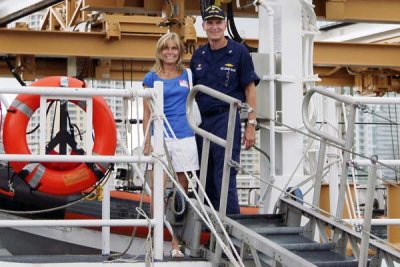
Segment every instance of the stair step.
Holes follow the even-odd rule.
[[[314,242],[316,243],[308,243],[290,244],[286,244],[282,245],[282,247],[288,250],[295,251],[329,251],[335,248],[335,244],[331,243],[318,243]]]
[[[284,226],[284,220],[283,215],[279,214],[260,214],[250,215],[237,214],[233,215],[228,215],[230,218],[243,225],[247,227],[253,228],[254,227],[271,227]]]
[[[250,229],[259,234],[271,235],[288,234],[302,234],[303,232],[303,227],[249,227]]]
[[[346,257],[332,251],[291,251],[294,253],[305,259],[310,262],[318,266],[325,267],[333,266],[338,267],[347,267],[358,266],[358,261],[356,260],[352,257]]]
[[[276,243],[280,245],[291,244],[301,244],[312,243],[316,243],[316,242],[300,234],[263,234],[261,235]]]
[[[264,215],[234,215],[228,216],[232,219],[253,231],[257,233],[287,250],[292,252],[301,257],[305,260],[317,266],[326,267],[347,267],[358,266],[358,261],[353,257],[348,257],[341,255],[334,251],[335,247],[335,243],[319,243],[303,235],[303,227],[285,227],[284,223],[285,221],[282,215],[278,214],[268,215],[262,214]],[[267,256],[259,252],[258,255],[262,264],[269,265],[273,264],[273,260]],[[236,247],[241,247],[241,240],[234,237],[232,240]],[[251,254],[245,255],[245,259],[251,258]],[[261,238],[260,238],[259,242],[263,242]]]

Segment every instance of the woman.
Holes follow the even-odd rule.
[[[168,136],[165,140],[167,149],[171,159],[173,167],[177,175],[180,184],[187,192],[188,188],[188,183],[184,172],[195,171],[199,169],[197,148],[193,130],[189,126],[186,117],[186,101],[189,91],[188,75],[182,63],[184,47],[179,37],[176,33],[167,33],[158,40],[156,47],[156,62],[151,71],[145,75],[143,83],[144,87],[153,88],[155,80],[163,82],[164,108],[164,113],[177,139],[178,140],[174,140],[169,128],[164,125],[167,130]],[[183,257],[184,255],[179,248],[179,241],[177,237],[173,235],[171,257]],[[144,100],[143,125],[144,132],[150,120],[150,108],[148,100]],[[144,146],[144,154],[147,155],[151,152],[151,139],[147,136]]]

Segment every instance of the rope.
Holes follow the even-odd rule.
[[[327,143],[331,146],[339,149],[364,159],[366,159],[370,160],[372,158],[356,152],[355,152],[351,150],[348,150],[339,145],[336,144],[318,137],[314,135],[304,132],[298,129],[281,122],[272,118],[267,118],[265,119],[273,121],[281,126],[287,127],[289,129],[297,133],[299,133],[307,137],[314,139],[318,141]],[[394,168],[378,160],[377,159],[376,163],[387,168],[396,172],[396,173],[400,172]],[[387,183],[392,184],[388,181],[384,180],[382,181]]]
[[[351,227],[355,227],[355,225],[348,223],[342,219],[337,217],[334,215],[324,210],[319,207],[315,206],[308,202],[292,194],[289,195],[289,192],[286,192],[273,184],[257,176],[250,172],[245,170],[243,166],[241,166],[242,171],[254,178],[264,183],[269,185],[273,188],[279,191],[284,193],[284,195],[294,199],[297,201],[300,201],[308,206],[314,210],[315,210],[328,217],[332,218],[336,221],[345,226]],[[400,251],[397,247],[380,238],[379,237],[372,234],[361,229],[359,232],[362,232],[367,234],[371,237],[377,241],[381,243],[389,246],[397,251]]]
[[[11,214],[21,215],[32,214],[38,214],[50,212],[60,210],[76,204],[82,201],[87,197],[85,195],[78,198],[78,199],[67,204],[52,208],[39,210],[22,211],[8,210],[4,209],[0,209],[0,212]],[[89,195],[94,191],[102,184],[106,183],[110,176],[111,172],[111,167],[110,167],[105,174],[103,178],[97,184],[89,194]]]
[[[152,246],[153,240],[152,242],[152,237],[151,230],[149,230],[146,238],[144,243],[143,244],[139,249],[138,247],[138,251],[141,251],[144,247],[146,252],[145,257],[146,266],[153,266],[154,264],[154,252]],[[123,259],[121,258],[129,249],[132,244],[133,240],[133,238],[132,237],[129,245],[127,249],[123,253],[117,254],[113,254],[112,256],[116,255],[116,258],[112,258],[111,256],[105,261],[103,262],[126,262],[130,263],[137,262],[142,262],[141,260],[137,260],[140,255],[139,254],[132,258],[127,259]],[[141,207],[137,207],[136,209],[138,216],[142,216],[147,220],[149,229],[152,229],[151,220],[143,210]]]
[[[128,252],[131,247],[133,243],[133,241],[136,235],[137,230],[137,226],[134,226],[131,236],[130,241],[128,245],[124,251],[120,253],[111,254],[108,258],[108,261],[113,261],[119,259],[124,256]],[[141,195],[139,206],[139,207],[136,208],[137,214],[136,219],[139,219],[142,213],[137,210],[144,211],[142,210],[144,198],[144,190],[142,190]],[[151,225],[150,223],[149,230],[149,234],[151,231]],[[132,259],[135,259],[140,255],[138,254],[137,256]],[[148,219],[146,214],[146,216],[144,218]]]
[[[173,177],[173,174],[170,173],[165,162],[161,159],[155,155],[156,160],[160,162],[164,168],[167,174],[178,190],[180,190],[182,194],[190,205],[200,218],[210,230],[215,237],[217,241],[232,263],[233,263],[237,266],[244,266],[244,265],[231,240],[225,229],[225,228],[212,205],[210,204],[211,211],[220,228],[230,247],[227,247],[224,242],[218,234],[209,216],[204,207],[204,204],[199,201],[198,193],[194,190],[193,192],[196,198],[203,213],[200,212],[195,205],[189,198],[180,185]],[[199,185],[200,190],[205,190],[201,186],[200,182]],[[233,257],[232,250],[235,255],[237,257]],[[207,195],[203,192],[205,194],[205,198],[208,199]],[[238,258],[239,264],[237,261]]]

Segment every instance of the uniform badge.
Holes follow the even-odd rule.
[[[179,80],[179,85],[183,87],[189,88],[188,83],[186,80]]]

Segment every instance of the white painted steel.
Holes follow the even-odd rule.
[[[382,226],[391,225],[400,225],[400,219],[372,219],[371,222],[372,225]],[[364,219],[343,219],[343,221],[349,224],[356,225],[361,225],[364,223]]]
[[[6,219],[8,220],[0,220],[0,227],[28,227],[55,226],[86,227],[97,226],[95,227],[104,226],[149,226],[149,221],[145,219],[116,219],[104,220],[100,219],[80,220],[68,220],[64,219],[60,220],[12,220]],[[155,219],[151,220],[151,225],[155,225]]]
[[[30,155],[20,154],[0,154],[0,161],[5,161],[26,162],[24,161],[33,162],[104,162],[108,163],[110,162],[117,163],[136,162],[149,163],[153,163],[154,159],[150,156],[98,156],[73,155],[34,155],[28,154]]]
[[[275,121],[271,119],[269,133],[264,129],[260,129],[261,141],[261,149],[265,150],[269,147],[270,160],[269,167],[265,164],[261,164],[260,169],[260,175],[268,180],[269,185],[261,182],[261,190],[262,194],[260,200],[260,213],[267,213],[271,206],[270,202],[271,192],[271,187],[269,184],[274,184],[276,165],[275,167],[276,157],[276,148]],[[260,1],[259,18],[259,53],[266,53],[269,55],[268,59],[269,77],[276,77],[275,50],[274,42],[271,37],[274,37],[274,9],[265,1]],[[271,78],[268,83],[269,91],[269,114],[274,120],[276,117],[276,95],[275,80]],[[267,139],[269,135],[269,144],[267,144]]]
[[[41,96],[40,99],[40,103],[39,118],[40,124],[39,131],[40,129],[39,140],[39,154],[41,155],[45,155],[46,153],[46,145],[47,125],[46,112],[47,108],[46,107],[47,103],[47,99],[45,96]]]
[[[339,162],[336,160],[341,156],[338,148],[332,146],[328,146],[326,155],[327,165],[333,163],[328,172],[329,181],[330,209],[331,213],[334,214],[336,213],[336,201],[338,197],[339,189],[339,175],[340,171],[339,166]],[[324,115],[327,124],[324,126],[327,132],[331,135],[338,135],[338,129],[332,127],[339,125],[338,116],[339,112],[335,102],[331,99],[324,97],[323,100]],[[330,91],[335,92],[335,88],[326,88]]]
[[[400,104],[400,98],[396,97],[350,97],[349,95],[349,98],[353,99],[356,103],[365,104]]]
[[[85,141],[85,149],[86,155],[92,155],[92,150],[94,143],[94,141],[92,137],[93,121],[93,115],[95,115],[93,112],[93,98],[91,97],[86,97],[82,99],[86,101],[86,122]]]
[[[110,192],[111,186],[113,183],[112,178],[110,178],[103,187],[103,191],[102,210],[102,220],[110,220],[110,211],[111,205]],[[110,253],[110,227],[108,226],[103,226],[102,229],[102,254],[105,255],[109,255]]]
[[[84,88],[78,88],[70,87],[66,88],[56,87],[40,87],[32,86],[34,87],[25,86],[23,87],[0,87],[0,94],[27,94],[36,95],[59,96],[67,97],[74,96],[104,96],[127,97],[131,98],[136,97],[150,97],[151,95],[149,92],[143,89],[128,88],[124,89],[106,89]]]
[[[163,198],[164,184],[163,167],[160,161],[157,160],[154,165],[153,197],[153,211],[155,223],[153,231],[154,231],[154,258],[157,260],[163,260],[163,228],[164,200]],[[163,93],[163,86],[162,82],[155,82],[154,85],[156,101],[156,106],[160,108],[154,109],[155,114],[154,127],[154,149],[153,154],[157,157],[162,157],[164,152],[164,144],[163,125],[164,121],[163,118],[163,114],[157,114],[158,111],[163,112],[164,108]]]
[[[376,163],[378,164],[378,166],[380,162],[381,163],[390,166],[400,166],[400,160],[381,160],[377,159],[380,161]],[[360,166],[368,166],[372,165],[371,160],[351,160],[355,163]]]

